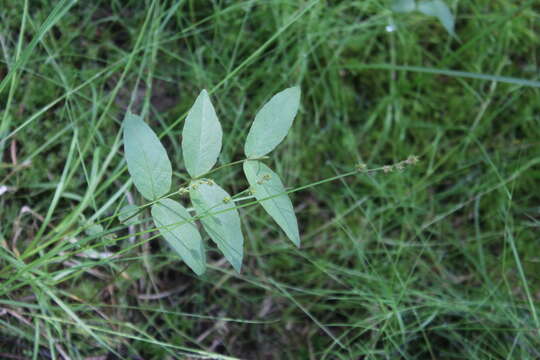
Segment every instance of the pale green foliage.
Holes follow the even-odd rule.
[[[162,235],[170,246],[186,263],[197,275],[204,274],[206,267],[204,248],[201,237],[197,228],[188,212],[181,204],[170,199],[161,199],[159,202],[153,205],[151,211],[154,222]]]
[[[410,12],[415,10],[416,6],[415,0],[394,0],[392,4],[391,5],[391,9],[396,12]]]
[[[119,212],[118,219],[119,217],[120,223],[121,222],[127,225],[131,225],[135,224],[139,221],[139,217],[137,214],[138,210],[139,210],[137,206],[133,205],[130,204],[123,207]]]
[[[222,144],[222,129],[208,94],[206,90],[202,90],[189,112],[184,124],[182,140],[182,146],[183,156],[186,168],[191,177],[195,178],[204,174],[210,170],[215,164],[219,155]]]
[[[104,232],[104,229],[102,225],[98,224],[90,224],[85,230],[85,234],[89,236],[93,236],[98,234]]]
[[[244,172],[252,190],[253,194],[267,212],[277,223],[296,246],[300,247],[300,239],[297,221],[293,206],[289,197],[278,175],[260,161],[246,161],[243,166]]]
[[[264,156],[274,149],[286,136],[293,122],[299,107],[301,90],[296,86],[284,90],[273,96],[260,110],[257,114],[248,134],[245,145],[245,155],[249,158],[255,158]]]
[[[236,271],[240,272],[242,266],[244,238],[242,233],[240,217],[232,197],[212,180],[198,178],[210,172],[220,154],[222,143],[222,129],[207,91],[202,90],[188,114],[182,133],[182,147],[185,166],[192,179],[189,185],[189,194],[196,213],[207,233]],[[172,173],[171,164],[164,148],[156,135],[141,118],[128,112],[124,124],[124,143],[128,169],[136,187],[146,199],[155,201],[151,208],[152,217],[158,230],[172,248],[197,275],[204,273],[206,266],[203,242],[194,219],[180,203],[162,197],[170,191]],[[261,162],[253,159],[262,157],[270,152],[284,139],[292,124],[300,104],[300,87],[290,87],[273,96],[257,113],[246,140],[245,153],[249,160],[244,160],[244,171],[255,197],[296,246],[301,246],[297,221],[292,203],[278,175]],[[138,223],[138,206],[128,205],[120,210],[119,220],[129,225]],[[185,187],[175,193],[187,192]]]
[[[138,116],[128,112],[124,121],[124,130],[123,135],[124,141],[125,155],[129,172],[138,191],[148,200],[155,200],[164,195],[170,190],[172,173],[172,169],[171,164],[165,149],[152,129]]]
[[[200,218],[205,229],[229,262],[237,272],[240,272],[242,264],[244,238],[241,230],[240,217],[230,196],[226,191],[210,180],[205,179],[192,182],[190,186],[190,197],[197,214]]]

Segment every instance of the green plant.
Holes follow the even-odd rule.
[[[48,1],[8,0],[0,13],[2,34],[0,78],[6,79],[1,110],[4,149],[0,172],[0,220],[0,352],[3,358],[69,359],[102,358],[159,360],[164,358],[393,359],[539,359],[540,342],[538,203],[540,115],[537,51],[540,41],[533,30],[539,16],[533,1],[445,1],[456,17],[460,42],[453,40],[435,18],[419,13],[396,14],[387,9],[388,0],[352,1],[97,1],[88,6],[72,0]],[[120,125],[127,104],[153,128],[166,148],[174,168],[171,192],[189,178],[182,176],[181,121],[205,83],[225,133],[219,165],[242,159],[245,136],[258,107],[288,84],[302,84],[302,109],[286,139],[267,162],[288,186],[294,204],[302,236],[302,249],[292,247],[254,200],[237,200],[246,242],[241,276],[207,252],[209,270],[199,278],[182,263],[151,224],[150,206],[127,222],[136,224],[122,227],[115,221],[120,208],[135,199],[137,212],[145,202],[127,178]],[[325,179],[350,170],[358,162],[385,164],[413,153],[421,154],[422,167],[372,176],[362,172],[306,190],[307,179]],[[247,187],[240,164],[210,175],[234,195]],[[397,31],[390,32],[384,27],[397,20]]]
[[[203,90],[197,98],[186,118],[182,135],[182,149],[185,166],[191,179],[188,184],[171,193],[172,166],[166,151],[158,137],[140,116],[127,112],[124,122],[124,146],[128,169],[134,184],[143,197],[150,201],[152,218],[156,226],[169,245],[197,275],[204,274],[206,266],[205,246],[194,220],[200,220],[205,230],[237,272],[241,271],[244,240],[234,198],[207,176],[213,172],[222,146],[222,129],[207,91]],[[261,161],[286,137],[300,105],[300,87],[293,87],[282,91],[271,98],[258,112],[246,139],[244,150],[246,157],[242,162],[245,175],[250,186],[248,190],[297,247],[301,245],[297,221],[291,201],[279,176]],[[193,217],[181,203],[169,197],[188,193],[197,216]],[[122,208],[119,218],[125,223],[133,221],[138,212],[136,206]],[[235,162],[220,167],[229,166],[240,162]]]

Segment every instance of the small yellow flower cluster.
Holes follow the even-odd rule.
[[[193,181],[187,188],[185,187],[180,187],[178,191],[179,194],[182,195],[189,193],[189,187],[193,190],[197,190],[198,186],[204,184],[206,184],[210,186],[212,186],[216,183],[213,180],[209,179],[200,179],[202,180]]]
[[[381,170],[385,173],[389,173],[395,170],[401,171],[405,169],[409,165],[416,165],[419,161],[419,157],[414,155],[410,155],[407,159],[390,165],[385,165],[381,168],[373,169],[368,169],[366,164],[362,163],[356,165],[355,169],[359,172],[372,172],[381,171]]]
[[[363,163],[360,163],[356,165],[356,171],[363,172],[361,171],[366,171],[367,169],[367,165]]]
[[[262,184],[265,182],[269,181],[271,179],[271,175],[269,174],[264,174],[257,182],[257,184],[261,185]]]
[[[414,165],[418,163],[419,161],[419,157],[414,155],[410,155],[405,162],[407,164]]]
[[[232,201],[231,197],[227,197],[229,196],[225,197],[222,201],[224,201],[222,202],[226,204]]]

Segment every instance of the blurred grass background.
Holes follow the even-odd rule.
[[[345,1],[301,0],[245,1],[141,0],[79,2],[67,0],[3,0],[0,13],[0,187],[0,359],[165,359],[188,358],[298,359],[540,359],[540,166],[540,119],[539,84],[532,81],[539,78],[540,1],[446,0],[455,15],[458,39],[450,38],[435,18],[417,14],[394,14],[384,0]],[[292,194],[302,232],[302,247],[296,250],[260,207],[247,207],[241,211],[246,239],[243,274],[235,274],[209,242],[211,268],[199,279],[155,235],[149,222],[126,229],[113,217],[125,203],[144,204],[128,182],[119,127],[128,103],[162,136],[174,166],[176,187],[186,180],[180,145],[183,118],[201,89],[208,88],[225,132],[221,164],[241,159],[244,140],[255,113],[275,92],[296,84],[302,86],[302,106],[290,134],[273,154],[272,165],[291,189],[352,170],[359,162],[373,168],[418,155],[421,162],[407,170],[349,177]],[[216,173],[216,179],[234,194],[247,186],[238,166]],[[442,71],[448,68],[482,76],[480,80]]]

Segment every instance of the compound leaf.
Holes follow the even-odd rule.
[[[205,272],[206,265],[204,248],[200,234],[192,218],[187,211],[181,204],[170,199],[162,199],[152,206],[151,211],[154,222],[160,233],[165,239],[169,245],[198,276]]]
[[[244,148],[245,154],[248,158],[255,158],[263,156],[267,154],[275,148],[286,136],[291,126],[299,108],[301,91],[299,87],[295,86],[284,90],[273,96],[261,109],[256,115],[255,119],[249,131]]]
[[[148,200],[154,200],[164,195],[170,190],[172,173],[172,169],[171,164],[165,149],[152,129],[144,122],[140,116],[128,112],[124,120],[124,127],[123,132],[125,155],[129,172],[138,191]]]
[[[209,171],[215,164],[221,150],[222,142],[222,129],[213,106],[206,90],[202,90],[189,112],[184,125],[182,136],[182,146],[184,161],[188,172],[193,179]]]
[[[282,229],[290,240],[298,247],[300,246],[300,239],[297,220],[292,203],[278,175],[272,171],[269,167],[258,161],[245,161],[243,166],[245,174],[255,197],[266,211],[277,223]]]
[[[211,180],[203,179],[202,180],[194,181],[190,184],[190,197],[196,212],[200,219],[205,229],[209,235],[223,253],[225,257],[237,272],[241,270],[243,254],[243,235],[241,229],[240,218],[234,203],[228,193]]]

